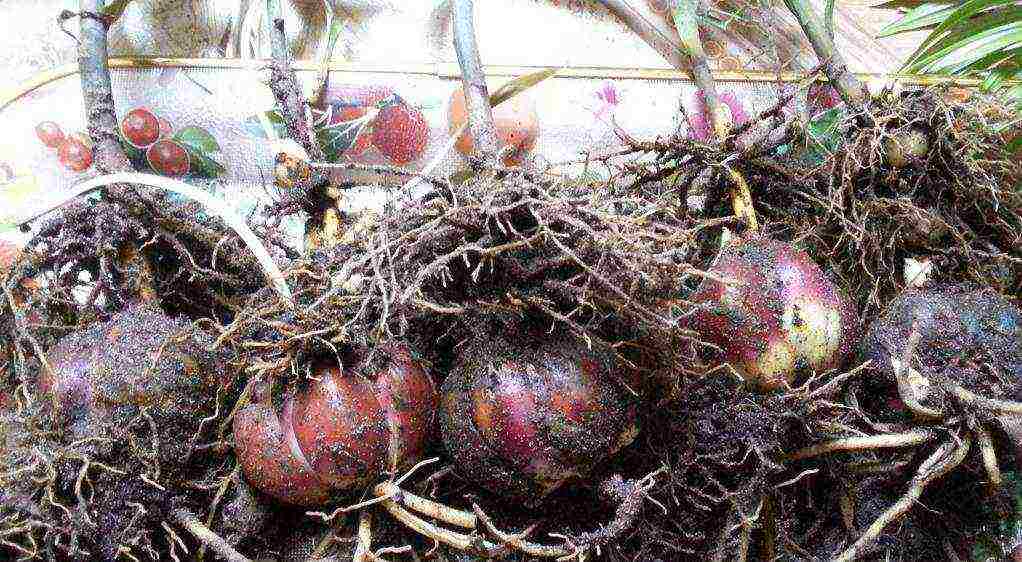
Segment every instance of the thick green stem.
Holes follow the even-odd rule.
[[[824,65],[823,70],[832,85],[849,108],[857,112],[861,110],[868,97],[868,92],[863,83],[856,78],[848,69],[844,58],[838,51],[823,19],[814,9],[807,0],[785,0],[786,4],[796,18],[810,42],[817,56]]]

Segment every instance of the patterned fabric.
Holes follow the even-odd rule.
[[[273,156],[280,147],[274,142],[273,101],[257,60],[247,69],[170,68],[112,71],[119,116],[140,107],[159,120],[161,143],[131,150],[139,168],[159,172],[188,171],[187,179],[207,186],[245,211],[269,197]],[[334,158],[343,161],[397,164],[417,170],[437,159],[440,173],[456,170],[465,160],[450,144],[449,101],[458,81],[446,76],[402,73],[336,72],[331,75],[330,102],[319,117]],[[602,68],[667,68],[664,58],[632,33],[596,2],[575,0],[489,0],[477,3],[477,23],[482,59],[489,65],[595,67]],[[616,144],[613,121],[638,138],[670,134],[678,128],[680,99],[698,130],[700,106],[693,86],[689,82],[639,79],[553,78],[526,94],[538,117],[539,131],[531,157],[559,163]],[[0,237],[19,238],[11,223],[56,197],[70,186],[95,173],[82,158],[82,147],[46,146],[34,130],[42,122],[55,122],[67,139],[85,128],[78,76],[72,75],[34,88],[0,113]],[[219,57],[225,55],[267,56],[263,0],[135,0],[110,31],[110,56]],[[344,27],[335,57],[368,68],[455,62],[442,0],[329,0]],[[75,40],[58,29],[54,17],[63,9],[76,9],[77,0],[8,0],[0,3],[0,38],[0,92],[48,69],[75,62]],[[706,25],[706,49],[717,69],[776,68],[770,55],[758,51],[746,24],[753,15],[739,12],[726,31]],[[327,19],[322,0],[285,1],[288,36],[299,59],[315,58],[321,46]],[[729,82],[720,86],[746,116],[773,105],[779,90],[775,83]],[[633,0],[652,18],[669,18],[662,0]],[[352,197],[350,203],[357,207],[379,199]],[[790,22],[777,33],[798,37]],[[300,77],[310,85],[315,73],[303,72]],[[67,31],[77,33],[77,22],[69,21]],[[240,24],[241,33],[228,33]]]

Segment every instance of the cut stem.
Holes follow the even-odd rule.
[[[474,25],[474,0],[453,0],[451,5],[453,24],[453,40],[462,75],[463,89],[465,93],[469,132],[472,137],[477,156],[485,166],[495,164],[500,147],[497,137],[489,99],[489,94],[478,50]]]
[[[305,150],[307,158],[314,161],[321,161],[325,159],[323,151],[317,142],[311,124],[308,105],[291,63],[281,11],[280,0],[266,0],[266,12],[271,42],[272,57],[270,87],[278,104],[289,137],[296,142]]]
[[[134,170],[119,141],[117,119],[108,64],[108,43],[106,26],[100,18],[92,16],[101,14],[105,7],[105,0],[80,0],[80,12],[85,15],[79,17],[80,31],[79,64],[81,85],[84,104],[87,114],[87,126],[89,135],[94,144],[95,165],[97,169],[105,173]]]

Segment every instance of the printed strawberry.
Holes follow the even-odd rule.
[[[51,121],[45,121],[40,123],[36,126],[35,131],[38,137],[44,145],[50,148],[59,148],[65,139],[64,133],[59,125]]]
[[[329,154],[334,159],[341,154],[357,156],[363,153],[372,142],[371,128],[377,112],[375,107],[364,105],[348,105],[334,104],[328,111],[324,119],[325,123],[318,128],[317,135]]]
[[[494,107],[492,112],[497,135],[502,147],[509,148],[503,159],[505,165],[512,166],[520,165],[533,148],[539,133],[539,119],[535,102],[528,96],[520,94]],[[452,94],[448,111],[450,133],[454,134],[459,130],[463,131],[456,144],[457,151],[466,156],[470,156],[475,150],[474,141],[468,128],[462,129],[467,120],[466,100],[462,88],[458,88]],[[598,94],[607,106],[617,105],[617,92],[611,87]]]
[[[381,109],[375,121],[372,138],[373,145],[394,164],[404,165],[419,159],[423,155],[429,139],[429,126],[421,112],[417,109],[411,107],[404,103],[394,103]]]

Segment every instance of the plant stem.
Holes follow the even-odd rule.
[[[675,40],[673,31],[668,26],[660,24],[656,21],[651,21],[630,5],[629,0],[598,0],[601,4],[625,24],[629,28],[658,52],[675,68],[684,68],[688,62],[688,58],[683,47]]]
[[[689,60],[691,74],[702,95],[715,140],[723,142],[733,124],[724,121],[719,98],[716,87],[701,40],[698,27],[698,15],[703,6],[701,0],[673,0],[671,10],[676,29]]]
[[[96,168],[103,173],[134,171],[119,141],[118,124],[112,92],[112,88],[108,64],[107,30],[103,20],[89,15],[79,17],[80,30],[79,63],[81,85],[86,115],[88,133],[94,144],[94,160]],[[81,14],[100,14],[105,6],[105,0],[80,0],[80,10]]]
[[[278,104],[289,137],[300,145],[305,150],[307,158],[313,161],[325,161],[324,153],[316,141],[309,118],[307,103],[292,65],[285,34],[284,24],[281,14],[280,0],[266,0],[266,12],[269,25],[272,55],[270,87]]]
[[[856,112],[861,112],[868,97],[868,93],[865,87],[848,69],[843,56],[837,51],[833,39],[827,30],[827,26],[820,15],[815,11],[808,0],[785,0],[786,5],[796,18],[810,42],[817,56],[824,65],[823,71],[832,85],[849,108]]]
[[[465,93],[469,132],[472,137],[477,157],[485,165],[495,164],[500,147],[496,134],[489,98],[489,94],[479,55],[474,25],[474,0],[452,0],[453,36],[454,44],[462,75],[463,89]]]

